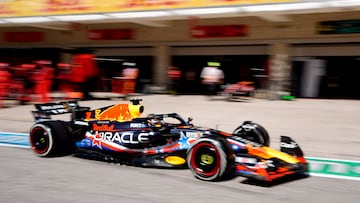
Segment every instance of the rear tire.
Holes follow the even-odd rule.
[[[31,148],[36,155],[40,157],[44,157],[64,155],[70,152],[71,146],[70,138],[64,127],[60,121],[45,121],[34,124],[31,128],[30,131],[30,142]]]
[[[233,168],[234,158],[232,151],[230,147],[224,139],[220,137],[210,136],[212,137],[207,137],[201,138],[195,142],[189,150],[188,149],[187,162],[188,166],[192,172],[195,177],[201,180],[208,181],[216,181],[224,178],[229,175]]]

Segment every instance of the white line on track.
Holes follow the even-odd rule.
[[[310,173],[310,176],[315,176],[319,177],[332,178],[340,179],[353,180],[360,181],[360,178],[354,177],[341,176],[333,175],[322,174],[316,173]]]

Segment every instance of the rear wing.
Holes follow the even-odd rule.
[[[87,107],[80,107],[77,101],[65,101],[67,102],[51,103],[39,104],[35,104],[36,111],[32,111],[32,114],[36,122],[38,122],[42,120],[46,120],[51,119],[51,115],[59,115],[61,114],[72,113],[72,119],[75,115],[76,117],[75,113],[80,111],[82,112],[87,111],[91,108]]]

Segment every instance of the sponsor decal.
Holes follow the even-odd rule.
[[[133,118],[129,110],[128,104],[117,104],[112,106],[100,109],[97,109],[92,112],[88,112],[86,116],[86,120],[94,120],[92,119],[101,120],[106,120],[111,121],[115,120],[120,121],[127,121],[132,119]]]
[[[193,138],[197,138],[201,137],[202,133],[198,131],[193,131],[189,132],[185,132],[186,137]],[[182,131],[181,133],[183,133]]]
[[[57,103],[41,104],[36,104],[36,108],[40,111],[44,111],[49,112],[53,114],[59,114],[66,113],[70,111],[70,109],[73,109],[77,107],[77,103],[67,102],[66,103],[62,103],[56,104]]]
[[[252,125],[251,125],[246,124],[241,127],[246,131],[250,131],[256,128]]]
[[[42,105],[41,107],[40,105],[40,110],[46,111],[47,110],[52,110],[61,108],[65,108],[64,107],[63,105],[49,105],[51,106]]]
[[[93,40],[127,40],[134,39],[134,31],[130,29],[103,29],[101,30],[90,30],[88,34],[88,39]]]
[[[225,37],[232,37],[247,36],[248,34],[248,26],[244,25],[220,25],[218,26],[196,26],[192,28],[191,32],[191,36],[194,38],[206,38]]]
[[[356,33],[360,33],[360,20],[358,19],[352,19],[352,20],[332,21],[327,21],[319,22],[317,26],[317,32],[320,34],[345,34]]]
[[[240,163],[255,164],[257,163],[257,159],[256,158],[246,157],[235,157],[235,162]]]
[[[111,142],[119,144],[134,144],[148,143],[150,140],[151,133],[143,132],[139,133],[129,132],[98,132],[98,131],[94,134],[87,135],[87,136],[92,138],[93,141],[92,146],[97,146],[102,149],[102,142]]]
[[[111,122],[107,120],[102,120],[104,121],[96,121],[97,124],[109,124]],[[90,113],[91,113],[91,112],[90,111]]]
[[[141,123],[130,123],[130,127],[133,128],[142,128],[147,127],[145,124]]]
[[[101,125],[93,124],[93,130],[96,131],[106,131],[113,132],[114,130],[114,124],[109,126],[110,125],[104,124]]]
[[[238,136],[233,136],[227,140],[229,141],[229,142],[237,144],[237,145],[244,146],[244,145],[254,147],[261,147],[261,145],[257,143],[251,141]],[[234,141],[231,140],[236,140]],[[237,141],[239,142],[236,142]]]
[[[75,121],[74,123],[78,125],[88,126],[88,123],[83,121]]]
[[[128,7],[141,7],[139,8],[146,7],[152,8],[154,7],[156,8],[165,6],[167,7],[171,6],[169,7],[179,4],[186,4],[187,2],[187,0],[160,0],[162,1],[156,0],[129,0],[125,1],[122,1],[125,3],[120,3],[121,7],[127,6]]]
[[[284,142],[281,142],[280,145],[280,147],[292,149],[299,147],[297,143],[295,142],[288,143]]]
[[[266,161],[258,162],[255,166],[255,167],[262,168],[267,169],[265,168],[271,167],[275,167],[275,165],[274,165],[272,160],[264,160]]]
[[[171,9],[209,7],[217,7],[246,4],[270,3],[287,2],[292,2],[296,0],[241,0],[170,0],[120,0],[122,1],[104,0],[100,1],[96,0],[34,0],[30,1],[16,0],[0,0],[0,17],[8,16],[6,17],[25,16],[43,16],[61,14],[59,15],[72,14],[97,13],[115,12],[138,11],[165,10]],[[235,32],[232,28],[225,31],[230,33]]]
[[[193,142],[197,140],[196,138],[190,138],[186,136],[184,132],[181,132],[180,135],[180,139],[178,141],[179,145],[180,144],[179,148],[182,149],[188,149]]]
[[[44,7],[45,7],[43,11],[46,12],[63,12],[65,13],[71,11],[79,11],[86,10],[84,11],[91,9],[90,5],[85,1],[83,0],[74,0],[70,1],[66,0],[46,0],[44,4],[45,4]]]

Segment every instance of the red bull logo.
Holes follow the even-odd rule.
[[[125,104],[118,104],[102,109],[97,109],[93,111],[87,113],[86,118],[87,121],[92,120],[106,120],[115,121],[113,120],[120,121],[128,121],[141,116],[141,114],[143,111],[143,106],[141,105]]]
[[[114,125],[112,125],[110,126],[105,124],[101,125],[94,124],[93,126],[93,130],[96,131],[107,131],[111,132],[114,131]]]

